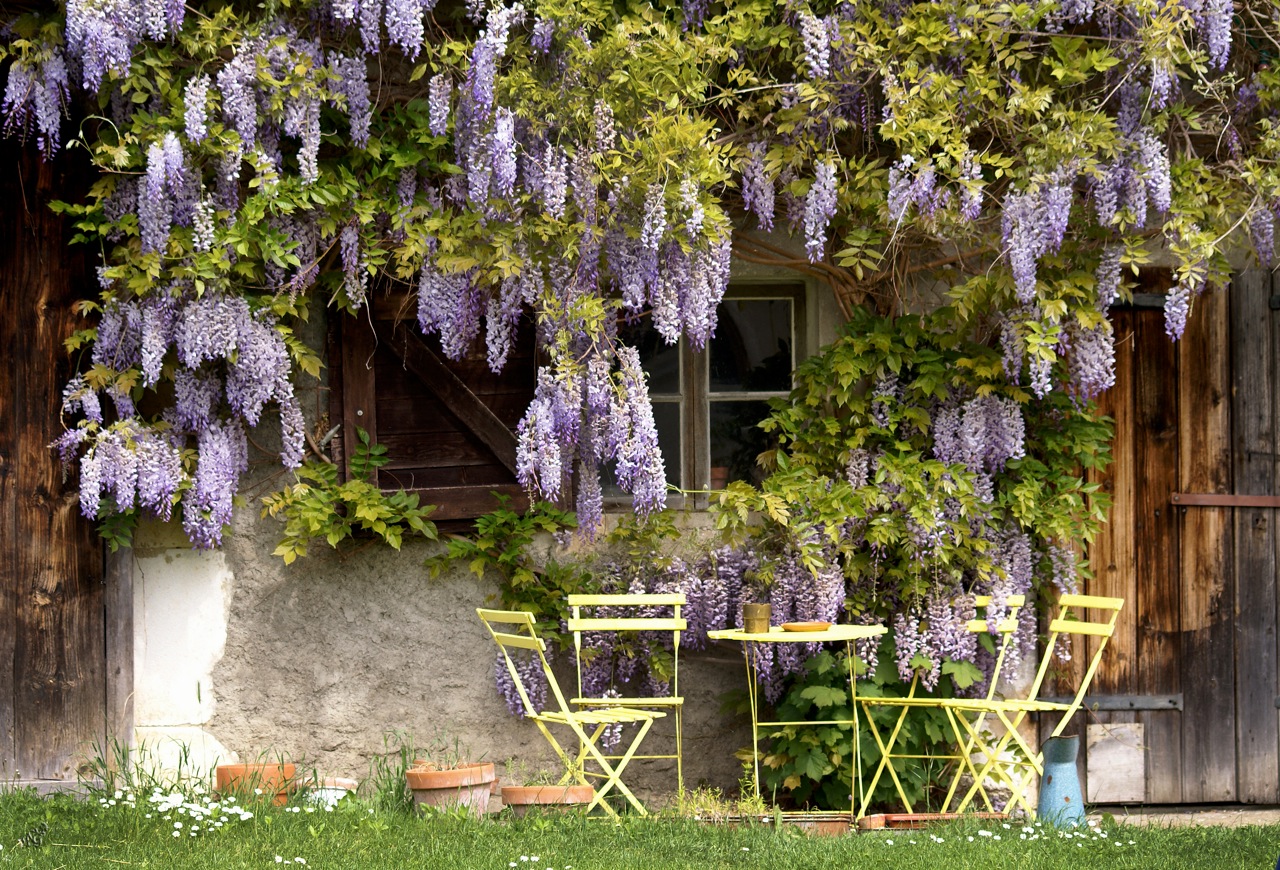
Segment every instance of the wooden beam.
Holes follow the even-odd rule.
[[[416,376],[443,401],[452,413],[485,444],[513,475],[517,472],[517,440],[512,432],[467,386],[425,342],[402,322],[391,326],[375,322],[375,334],[392,348],[407,370]]]
[[[1137,679],[1141,694],[1170,695],[1183,691],[1180,665],[1181,647],[1179,515],[1169,507],[1169,495],[1178,489],[1179,433],[1178,355],[1176,345],[1165,335],[1163,317],[1159,311],[1135,311],[1135,355],[1137,363],[1134,399],[1137,485],[1134,523],[1137,562],[1144,575],[1139,578],[1138,598],[1134,605],[1137,628]],[[1147,801],[1154,803],[1178,803],[1182,801],[1182,716],[1177,710],[1138,711],[1146,739]]]
[[[1182,690],[1188,699],[1182,720],[1184,803],[1235,802],[1237,754],[1234,740],[1217,739],[1217,734],[1234,733],[1236,673],[1233,648],[1234,634],[1233,526],[1230,511],[1180,511],[1180,611]],[[1232,489],[1230,334],[1229,295],[1224,290],[1203,294],[1190,314],[1182,340],[1178,342],[1179,488],[1198,490],[1196,496]],[[1172,505],[1181,505],[1182,492],[1170,495]]]
[[[106,555],[105,577],[106,659],[107,670],[106,681],[106,734],[108,741],[115,741],[124,747],[132,746],[134,724],[133,707],[134,673],[133,572],[134,560],[131,548],[122,548]],[[110,746],[103,746],[104,752],[110,752]]]
[[[20,540],[17,523],[17,457],[20,414],[16,410],[17,371],[11,364],[0,370],[0,781],[17,776],[14,734],[15,710],[15,668],[17,596],[16,558]],[[7,142],[4,151],[6,169],[0,177],[0,190],[11,207],[0,209],[0,263],[11,264],[18,257],[23,243],[20,171],[13,144]],[[0,348],[17,348],[21,330],[17,315],[23,290],[12,280],[0,281]]]
[[[359,442],[357,427],[367,431],[372,443],[377,443],[378,437],[375,408],[376,388],[373,357],[377,347],[376,336],[366,318],[342,316],[341,378],[342,399],[341,464],[348,479],[352,476],[350,461]],[[372,484],[378,485],[378,472],[374,468]]]
[[[95,295],[88,251],[83,245],[68,249],[70,226],[46,207],[49,200],[78,191],[90,166],[68,159],[37,163],[34,157],[20,161],[29,209],[18,256],[6,264],[6,278],[18,291],[5,316],[17,316],[20,334],[8,366],[16,386],[15,412],[20,422],[17,464],[17,607],[14,732],[18,771],[33,779],[76,779],[81,763],[93,743],[105,741],[105,683],[102,550],[90,524],[81,516],[75,486],[65,479],[56,455],[47,445],[62,433],[60,390],[74,372],[62,341],[83,322],[74,312],[75,300]]]
[[[1236,494],[1194,493],[1172,493],[1169,501],[1175,505],[1185,507],[1233,507],[1280,508],[1280,496]]]
[[[1277,681],[1276,594],[1277,542],[1275,515],[1261,509],[1240,507],[1233,511],[1235,596],[1233,620],[1236,687],[1237,800],[1246,803],[1275,803],[1280,797],[1280,729],[1275,708],[1266,701],[1274,694]],[[1277,380],[1273,317],[1269,307],[1273,279],[1267,271],[1254,269],[1238,274],[1232,282],[1231,324],[1233,425],[1233,491],[1268,496],[1276,493],[1276,418],[1275,395]]]

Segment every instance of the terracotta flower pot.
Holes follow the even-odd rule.
[[[504,805],[510,807],[516,816],[523,816],[531,806],[538,806],[544,809],[563,809],[578,805],[587,805],[595,798],[595,791],[591,786],[575,785],[542,785],[538,786],[504,786],[501,790],[501,797]]]
[[[496,775],[494,763],[467,764],[444,770],[423,766],[416,766],[406,771],[408,785],[412,792],[415,804],[446,809],[463,805],[474,817],[481,818],[486,812]]]
[[[283,805],[287,803],[289,791],[295,786],[296,765],[289,763],[240,763],[219,765],[216,770],[216,790],[220,796],[234,795],[241,799],[253,800],[271,794],[274,805]]]

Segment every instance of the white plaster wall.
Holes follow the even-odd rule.
[[[141,529],[134,553],[134,707],[136,756],[143,766],[205,774],[220,762],[237,760],[204,726],[213,718],[216,704],[212,673],[225,651],[232,578],[223,552],[194,552],[177,529],[156,525]]]

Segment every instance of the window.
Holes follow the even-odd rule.
[[[803,336],[805,285],[770,285],[732,285],[719,307],[716,331],[703,353],[693,353],[683,339],[676,347],[665,344],[647,320],[622,330],[622,338],[638,348],[643,366],[649,377],[649,390],[669,483],[687,490],[719,488],[731,480],[758,481],[762,475],[755,458],[770,446],[769,437],[756,426],[769,412],[769,399],[789,395],[794,367],[804,355],[799,337]],[[621,496],[615,487],[610,494]]]
[[[330,421],[343,424],[333,442],[334,461],[346,467],[357,428],[366,430],[374,441],[386,447],[390,462],[373,473],[373,482],[386,491],[402,488],[418,493],[423,503],[438,505],[432,520],[447,521],[471,519],[497,507],[494,491],[509,496],[515,509],[522,509],[528,502],[516,479],[516,426],[533,397],[535,358],[532,322],[523,322],[503,373],[495,374],[488,369],[484,341],[475,342],[465,358],[456,362],[445,357],[436,338],[423,336],[416,323],[414,300],[405,294],[375,293],[362,317],[337,317],[330,345]]]
[[[525,322],[505,370],[498,376],[488,370],[483,342],[478,342],[463,361],[445,359],[435,339],[422,336],[415,325],[413,300],[401,294],[376,293],[365,316],[337,318],[330,345],[330,421],[342,425],[332,443],[335,462],[346,465],[357,426],[387,448],[391,462],[373,474],[382,489],[407,488],[438,508],[433,520],[464,520],[495,508],[494,491],[510,496],[518,510],[528,503],[515,478],[515,428],[533,396],[536,354],[531,323]],[[646,320],[620,330],[624,340],[638,348],[646,372],[668,482],[685,490],[701,490],[733,480],[759,480],[756,456],[770,445],[767,436],[755,426],[768,414],[768,399],[789,395],[793,367],[804,355],[805,285],[733,285],[719,308],[716,332],[703,352],[694,354],[684,341],[669,347]],[[612,469],[606,469],[603,482],[606,495],[618,503],[630,497],[612,485]],[[705,506],[706,498],[696,496],[685,506]]]

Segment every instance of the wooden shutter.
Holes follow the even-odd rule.
[[[513,497],[513,506],[522,509],[528,502],[515,477],[516,427],[532,398],[535,380],[533,325],[523,321],[503,371],[496,375],[489,368],[482,334],[463,360],[447,360],[436,337],[424,337],[416,322],[415,299],[409,294],[380,294],[360,316],[342,316],[330,336],[331,419],[342,426],[334,441],[334,460],[348,472],[357,427],[367,430],[374,442],[385,446],[390,461],[377,472],[377,484],[385,491],[403,489],[418,493],[424,503],[436,505],[433,521],[472,519],[497,507],[494,491]]]

